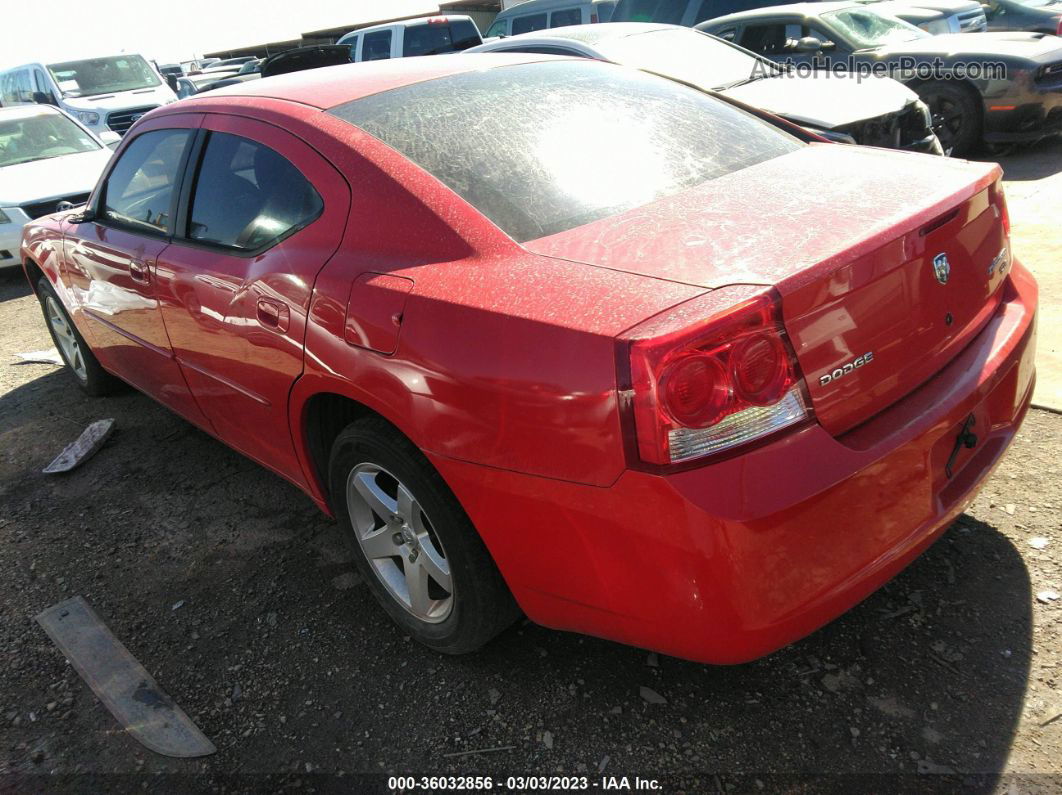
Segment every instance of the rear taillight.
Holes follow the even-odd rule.
[[[1062,37],[1062,17],[1059,17],[1056,29],[1056,35]]]
[[[599,18],[597,14],[592,12],[590,16],[590,22],[591,24],[595,24],[599,22]]]
[[[1009,239],[1011,228],[1009,212],[1005,195],[1001,182],[998,180],[990,186],[989,197],[992,204],[994,204],[1003,229],[1004,235]]]
[[[640,462],[660,466],[684,463],[740,447],[808,419],[809,413],[800,372],[781,321],[779,301],[775,292],[747,286],[721,289],[692,300],[625,333],[619,343],[629,365],[629,416]]]

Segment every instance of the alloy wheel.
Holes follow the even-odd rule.
[[[346,496],[351,523],[359,544],[372,569],[393,599],[419,620],[429,623],[441,623],[452,613],[454,602],[454,591],[449,563],[429,517],[411,491],[394,475],[376,464],[362,463],[352,469],[347,479]]]
[[[932,95],[927,99],[927,104],[931,112],[933,128],[937,135],[946,154],[950,154],[956,140],[959,136],[965,123],[965,113],[961,106],[947,98],[940,95]]]
[[[86,382],[88,377],[86,364],[77,338],[63,310],[50,294],[46,299],[46,306],[48,322],[56,337],[62,357],[80,381]]]

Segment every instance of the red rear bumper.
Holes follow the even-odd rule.
[[[524,610],[532,620],[548,626],[587,633],[703,662],[734,663],[757,658],[808,634],[864,599],[919,555],[966,508],[1013,438],[1029,405],[1034,378],[1036,283],[1016,261],[998,312],[973,342],[929,382],[867,423],[835,439],[816,424],[740,457],[668,477],[628,470],[609,488],[597,488],[433,458],[478,528]],[[977,446],[960,451],[949,478],[944,471],[963,423],[973,414]]]

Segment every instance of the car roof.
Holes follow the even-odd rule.
[[[519,14],[520,15],[534,13],[540,10],[551,10],[558,6],[569,7],[575,7],[603,2],[607,0],[525,0],[502,10],[495,18],[505,18]]]
[[[873,6],[862,3],[852,2],[805,2],[770,6],[730,14],[711,19],[697,26],[696,29],[706,29],[714,27],[719,23],[725,21],[734,21],[744,19],[794,15],[810,17],[817,17],[828,11],[850,8],[868,9],[873,11]]]
[[[374,94],[412,84],[473,71],[564,58],[557,56],[523,53],[484,53],[473,57],[451,54],[411,57],[346,64],[307,70],[263,79],[223,88],[202,97],[196,96],[181,101],[180,110],[192,110],[195,104],[212,102],[221,98],[230,101],[245,98],[249,100],[269,98],[299,103],[324,110]]]
[[[679,29],[689,29],[682,26],[657,23],[623,22],[565,26],[541,30],[500,39],[499,42],[508,42],[533,38],[565,39],[589,44],[593,44],[609,39],[621,38],[660,30]]]
[[[343,34],[336,43],[345,43],[344,40],[349,40],[358,35],[396,27],[405,28],[428,23],[432,20],[443,20],[447,23],[466,20],[475,23],[470,16],[461,14],[434,14],[408,19],[394,21],[355,29]]]
[[[0,107],[0,119],[7,120],[25,118],[30,118],[50,114],[67,115],[60,110],[49,105],[33,104],[28,104],[24,105],[20,105]]]

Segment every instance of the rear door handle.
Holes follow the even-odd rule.
[[[257,303],[257,318],[260,324],[267,328],[282,332],[288,331],[290,315],[288,306],[284,302],[270,298],[260,297]]]
[[[129,263],[129,270],[132,279],[143,284],[148,284],[150,281],[150,271],[147,264],[138,260],[131,260]]]

